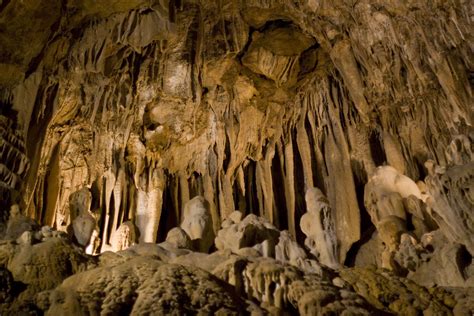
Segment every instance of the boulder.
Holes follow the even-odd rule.
[[[175,227],[169,231],[166,238],[166,242],[167,242],[177,248],[193,249],[192,248],[192,242],[186,231],[178,227]]]
[[[111,246],[111,250],[116,252],[117,251],[124,250],[131,246],[137,242],[137,234],[135,225],[131,221],[127,221],[120,225],[120,226],[112,235],[110,242]]]
[[[228,249],[235,253],[241,248],[250,247],[257,247],[259,251],[266,251],[270,253],[275,253],[275,247],[278,243],[280,232],[271,224],[266,220],[255,215],[250,214],[241,221],[230,225],[220,230],[219,231],[215,240],[216,249],[223,250]],[[265,242],[265,246],[261,244]]]
[[[9,219],[7,223],[7,227],[5,233],[5,239],[12,239],[14,240],[18,238],[25,232],[32,232],[38,230],[40,226],[39,226],[37,222],[30,218],[21,214],[19,206],[15,204],[11,206]]]

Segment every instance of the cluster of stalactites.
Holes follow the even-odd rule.
[[[6,116],[0,114],[0,208],[7,210],[11,203],[18,202],[19,194],[22,183],[22,178],[26,173],[29,166],[29,161],[26,155],[26,151],[25,146],[21,132],[17,129],[13,120]],[[0,213],[0,221],[5,221],[8,214],[6,213]]]

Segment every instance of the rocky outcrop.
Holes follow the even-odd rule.
[[[135,315],[145,314],[194,313],[200,312],[211,313],[236,314],[245,309],[245,303],[229,289],[225,287],[224,283],[203,270],[195,268],[163,263],[155,259],[137,257],[116,265],[101,267],[84,272],[67,279],[50,294],[50,305],[46,315],[54,315],[68,313],[75,315],[86,315],[96,313],[128,314]]]
[[[23,237],[15,241],[0,241],[0,264],[6,267],[0,269],[0,294],[4,301],[0,305],[0,313],[38,312],[48,315],[66,314],[79,315],[108,313],[137,315],[144,314],[197,313],[253,314],[257,315],[289,313],[308,315],[335,313],[346,313],[362,315],[416,314],[421,313],[448,314],[455,310],[461,314],[469,310],[472,303],[466,288],[436,287],[429,290],[405,278],[399,277],[389,271],[372,268],[340,268],[336,271],[319,265],[305,250],[289,239],[288,232],[281,232],[275,255],[262,254],[258,251],[225,250],[210,253],[196,252],[184,248],[185,244],[192,246],[189,236],[186,243],[178,242],[186,233],[178,227],[170,233],[166,242],[159,244],[143,243],[115,252],[105,252],[95,257],[86,255],[82,248],[72,245],[67,234],[44,227],[40,230],[28,231],[30,238],[26,243]],[[413,266],[414,258],[396,256],[397,260],[415,274],[409,276],[415,281],[427,271],[424,265],[441,259],[434,253],[430,262],[422,252],[418,252],[419,264]],[[406,240],[403,236],[399,251],[408,254]],[[436,242],[445,245],[443,241],[435,238]],[[438,249],[433,240],[432,247]]]
[[[426,163],[430,173],[426,180],[427,185],[431,198],[428,202],[433,209],[432,216],[438,224],[445,235],[451,241],[462,244],[468,249],[471,254],[474,254],[474,216],[472,211],[474,207],[473,191],[472,191],[474,172],[474,159],[472,145],[472,133],[469,138],[466,136],[459,136],[454,139],[446,150],[447,163],[440,166],[435,165],[432,160]]]
[[[240,249],[253,247],[255,249],[261,254],[265,256],[274,256],[275,250],[275,246],[277,245],[280,233],[274,226],[267,221],[254,215],[249,215],[241,220],[238,216],[233,214],[235,216],[230,216],[223,224],[223,228],[219,231],[215,241],[216,247],[217,249],[222,250],[228,249],[234,252],[238,252]]]

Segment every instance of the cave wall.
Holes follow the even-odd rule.
[[[26,140],[26,151],[31,167],[23,182],[22,196],[17,198],[27,214],[46,225],[64,229],[74,218],[69,205],[71,194],[85,187],[92,191],[91,211],[96,219],[103,249],[122,222],[132,220],[139,228],[141,241],[154,242],[182,220],[184,203],[196,195],[203,195],[209,203],[215,232],[226,217],[235,210],[262,216],[302,241],[299,219],[306,210],[304,194],[308,188],[317,187],[328,197],[335,219],[340,263],[369,226],[363,200],[363,187],[378,166],[388,164],[415,181],[423,180],[428,174],[424,164],[429,158],[439,165],[448,165],[446,150],[455,136],[472,134],[472,25],[469,14],[469,1],[341,1],[235,1],[118,1],[109,7],[101,1],[64,1],[62,5],[35,6],[32,1],[4,1],[0,6],[0,25],[5,26],[2,37],[23,28],[31,40],[2,47],[2,68],[16,75],[1,75],[0,97],[12,103],[17,114],[18,130]],[[19,7],[43,24],[18,26]],[[20,48],[28,52],[15,57]]]

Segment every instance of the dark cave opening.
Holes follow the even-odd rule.
[[[303,244],[306,237],[302,232],[299,225],[301,217],[306,213],[307,206],[306,208],[305,194],[306,190],[304,170],[303,166],[303,162],[298,149],[296,140],[297,136],[297,131],[294,129],[291,136],[293,139],[294,165],[295,192],[295,218],[294,218],[296,230],[296,234],[295,238],[298,243]]]
[[[381,142],[381,137],[379,133],[375,131],[374,131],[370,134],[369,141],[371,155],[376,166],[381,166],[385,164],[386,164],[387,158],[384,149],[383,145]]]
[[[167,179],[163,193],[162,198],[162,208],[160,220],[158,228],[157,237],[157,242],[161,242],[165,241],[169,230],[175,227],[180,227],[180,220],[177,216],[178,212],[183,206],[175,204],[178,203],[178,199],[174,198],[174,193],[179,193],[179,178],[171,175],[166,176]]]
[[[472,256],[464,245],[461,245],[458,250],[456,254],[456,262],[459,268],[461,273],[466,280],[469,276],[467,275],[469,274],[467,270],[472,264]]]
[[[275,226],[280,230],[288,230],[288,220],[284,220],[288,218],[286,198],[285,195],[285,191],[283,170],[284,162],[280,161],[280,155],[275,155],[272,162],[272,179],[273,185],[274,207],[276,212],[275,221]]]
[[[255,180],[256,176],[256,161],[250,161],[244,171],[245,177],[244,177],[246,185],[246,203],[247,209],[241,211],[245,213],[244,215],[248,214],[252,214],[259,215],[259,206],[257,193],[256,182]]]

